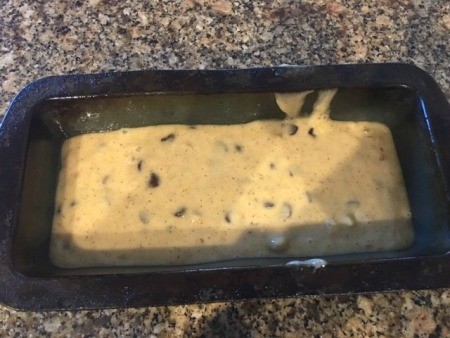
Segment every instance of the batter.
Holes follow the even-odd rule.
[[[67,139],[63,145],[49,257],[55,265],[65,268],[99,266],[144,265],[178,265],[218,261],[238,258],[319,256],[339,253],[399,249],[409,246],[414,238],[410,210],[398,160],[390,131],[385,125],[372,122],[342,122],[330,120],[328,116],[329,103],[336,91],[321,91],[311,117],[297,117],[305,95],[276,95],[277,102],[289,117],[283,121],[270,120],[234,125],[162,125],[81,135]]]

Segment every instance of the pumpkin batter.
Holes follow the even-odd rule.
[[[289,117],[283,121],[268,120],[236,125],[161,125],[81,135],[67,139],[63,144],[49,257],[55,265],[66,268],[97,266],[144,265],[178,265],[218,261],[238,258],[319,256],[342,253],[399,249],[409,246],[414,237],[409,205],[398,160],[390,131],[385,125],[372,122],[343,122],[330,120],[328,116],[329,104],[336,91],[321,91],[311,117],[297,117],[305,95],[277,95],[277,102]]]

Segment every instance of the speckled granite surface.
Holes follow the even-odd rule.
[[[0,116],[6,109],[14,94],[29,82],[46,75],[160,68],[214,68],[264,66],[283,64],[316,64],[395,61],[412,62],[428,71],[438,82],[450,99],[450,4],[447,0],[429,1],[410,0],[388,1],[325,0],[279,1],[209,1],[205,0],[149,1],[126,0],[117,5],[115,1],[105,0],[47,2],[43,1],[0,0]],[[398,292],[360,296],[312,297],[284,300],[270,300],[140,309],[34,313],[19,312],[0,306],[0,336],[44,335],[105,336],[161,335],[232,336],[264,336],[283,335],[288,336],[347,337],[351,336],[396,337],[401,336],[450,337],[450,289],[412,292]]]

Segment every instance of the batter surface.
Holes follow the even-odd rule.
[[[287,256],[296,257],[405,248],[411,244],[413,237],[410,209],[391,133],[385,125],[371,122],[339,122],[328,119],[328,107],[334,91],[320,92],[313,114],[307,118],[291,117],[282,121],[258,121],[237,125],[161,125],[76,136],[65,141],[62,148],[62,163],[58,183],[49,258],[56,265],[62,267],[80,267],[114,265],[176,265],[217,261],[238,258]],[[280,108],[299,110],[295,104],[280,102],[285,98],[278,96]]]

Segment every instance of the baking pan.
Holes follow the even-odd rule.
[[[330,294],[446,287],[450,286],[449,185],[450,181],[450,107],[444,95],[431,77],[415,66],[403,64],[367,64],[363,65],[297,66],[233,70],[157,70],[117,73],[47,77],[31,83],[18,94],[10,105],[0,129],[0,301],[11,307],[30,310],[95,308],[164,305],[264,297],[289,297],[310,294]],[[169,123],[222,124],[247,122],[256,119],[281,118],[273,108],[273,92],[292,92],[339,88],[331,104],[331,117],[336,120],[377,121],[390,126],[398,153],[412,210],[415,240],[410,248],[396,251],[295,258],[306,263],[298,265],[286,264],[294,258],[246,259],[187,266],[165,266],[115,267],[64,269],[53,266],[48,257],[49,243],[61,144],[65,138],[82,133]],[[314,101],[314,93],[307,96],[306,107]]]

